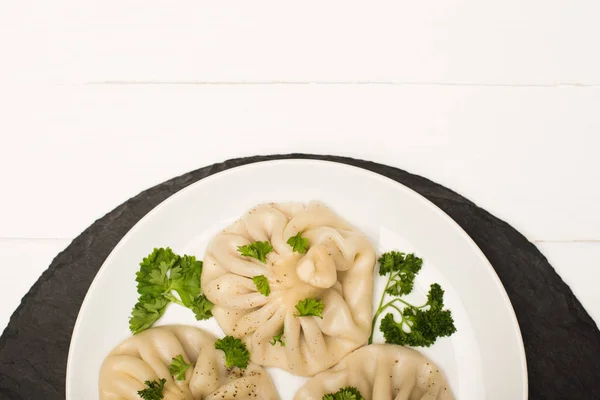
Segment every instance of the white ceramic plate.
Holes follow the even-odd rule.
[[[518,324],[510,302],[494,270],[477,246],[453,220],[422,196],[390,179],[365,170],[341,164],[320,161],[284,160],[259,163],[228,170],[204,179],[177,193],[151,211],[122,239],[109,256],[95,278],[82,305],[73,333],[68,361],[66,386],[67,400],[98,399],[98,374],[103,359],[114,346],[129,336],[128,318],[137,298],[135,276],[139,262],[155,247],[170,246],[175,252],[195,255],[201,259],[208,240],[218,231],[238,218],[249,208],[259,203],[268,202],[321,200],[367,234],[380,252],[396,249],[415,252],[424,259],[424,265],[416,280],[414,296],[423,300],[431,282],[439,282],[446,292],[446,304],[452,311],[458,331],[452,337],[439,339],[431,348],[421,350],[443,368],[458,400],[527,399],[527,376],[524,350]],[[189,310],[172,304],[158,324],[180,323],[198,326],[223,336],[214,320],[197,322]],[[283,400],[291,399],[304,380],[277,369],[268,369]],[[377,276],[375,298],[379,298],[384,285],[383,278]],[[380,333],[375,341],[383,342]]]

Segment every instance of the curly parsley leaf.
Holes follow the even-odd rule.
[[[146,400],[160,400],[164,398],[163,392],[164,386],[167,380],[163,378],[159,382],[155,381],[149,382],[151,381],[144,381],[147,388],[137,392],[141,399]]]
[[[401,345],[406,345],[416,347],[430,347],[440,337],[449,336],[456,331],[450,311],[445,311],[433,312],[416,310],[418,311],[406,311],[400,322],[396,322],[391,313],[386,314],[381,323],[380,329],[384,334],[386,342]],[[403,327],[409,321],[413,323],[408,333]]]
[[[443,291],[437,283],[431,285],[428,295],[428,302],[423,306],[419,307],[409,306],[405,307],[402,313],[400,322],[396,322],[392,314],[388,313],[381,322],[380,329],[384,335],[386,342],[400,345],[419,346],[428,347],[435,343],[436,339],[440,337],[446,337],[452,335],[456,330],[450,310],[442,310],[443,306]],[[429,305],[429,309],[423,309]]]
[[[301,232],[299,232],[294,236],[290,237],[287,242],[292,248],[292,250],[301,254],[305,254],[307,251],[309,246],[308,241],[308,239],[304,238],[301,236]]]
[[[364,398],[358,390],[354,387],[346,387],[339,390],[338,392],[334,393],[327,394],[323,396],[322,400],[364,400]]]
[[[386,287],[386,293],[395,296],[405,295],[412,292],[416,275],[420,270],[423,262],[421,258],[417,257],[413,254],[405,254],[401,252],[392,251],[384,254],[378,260],[380,264],[379,273],[382,276],[389,274],[388,283]]]
[[[430,286],[430,289],[427,295],[427,305],[429,305],[431,310],[438,311],[442,310],[444,306],[444,301],[443,297],[444,295],[444,291],[439,284],[435,283]]]
[[[324,318],[322,314],[324,309],[324,305],[321,300],[309,298],[299,301],[295,307],[299,313],[294,316],[315,316],[320,318]]]
[[[197,260],[194,256],[185,255],[181,257],[176,254],[169,248],[157,248],[140,263],[140,268],[136,275],[137,289],[140,296],[132,311],[130,319],[130,330],[136,334],[152,326],[163,314],[167,305],[171,302],[176,303],[191,309],[195,314],[198,320],[210,318],[212,315],[211,310],[213,305],[201,293],[201,283],[202,261]],[[173,292],[177,293],[177,298]]]
[[[265,296],[269,296],[271,292],[268,280],[264,275],[260,275],[252,278],[253,282],[260,293]]]
[[[274,250],[271,244],[267,241],[258,241],[242,246],[238,246],[238,250],[242,256],[246,256],[254,258],[260,261],[264,264],[266,264],[266,255]]]
[[[450,309],[444,310],[443,290],[438,283],[432,284],[427,295],[427,302],[421,306],[415,306],[399,297],[413,291],[415,275],[420,271],[422,264],[422,259],[410,254],[392,251],[384,254],[379,259],[381,276],[388,275],[387,284],[372,322],[372,331],[369,341],[369,345],[373,340],[374,330],[379,317],[388,308],[394,309],[399,312],[400,322],[396,321],[393,314],[389,313],[381,320],[380,329],[387,343],[417,347],[421,346],[429,347],[440,337],[451,336],[456,330]],[[388,302],[384,302],[386,295],[396,296]]]
[[[220,339],[215,342],[215,349],[222,350],[225,354],[225,363],[227,368],[236,367],[244,369],[248,365],[250,354],[243,342],[239,339],[231,336],[227,336],[221,339]]]
[[[269,342],[272,346],[275,346],[278,342],[283,347],[285,347],[285,342],[282,338],[284,333],[284,328],[283,326],[281,330],[278,335],[273,336],[273,340]]]
[[[407,304],[400,316],[400,321],[396,322],[393,315],[389,313],[382,320],[379,329],[382,332],[386,342],[396,344],[417,347],[428,347],[435,343],[438,338],[452,335],[456,330],[450,310],[442,310],[444,302],[443,298],[444,292],[438,283],[434,283],[429,290],[427,297],[427,303],[420,307],[416,307],[411,304]]]
[[[171,363],[169,366],[169,370],[172,376],[174,376],[177,380],[182,381],[180,380],[185,380],[185,374],[188,369],[193,365],[187,364],[183,358],[181,354],[173,358]]]

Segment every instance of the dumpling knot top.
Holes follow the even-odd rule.
[[[209,245],[204,260],[202,279],[204,294],[215,304],[212,313],[225,333],[242,339],[250,351],[252,361],[262,365],[278,367],[299,375],[310,376],[329,368],[353,350],[365,344],[370,334],[372,315],[373,270],[375,263],[375,251],[367,238],[321,203],[312,202],[307,205],[296,203],[259,205],[215,237]],[[267,240],[273,248],[263,263],[257,259],[241,255],[238,247]],[[324,307],[322,318],[314,316],[298,316],[297,303],[306,299],[322,300]],[[304,255],[294,251],[287,240],[299,233],[308,240],[308,250]],[[252,278],[261,275],[267,277],[271,293],[267,297],[259,292]],[[281,334],[281,343],[272,338]]]
[[[239,399],[278,400],[279,397],[267,373],[258,365],[250,363],[246,369],[227,368],[223,351],[215,349],[216,338],[210,333],[190,326],[176,325],[169,325],[149,329],[127,339],[120,344],[107,356],[102,365],[99,380],[99,400],[141,400],[138,392],[146,388],[145,381],[155,381],[166,380],[163,391],[164,400],[228,400]],[[185,362],[192,365],[185,373],[185,380],[176,380],[170,373],[169,366],[174,358],[181,355]]]
[[[323,372],[312,378],[296,393],[294,400],[322,400],[324,395],[336,392],[342,388],[355,387],[366,400],[451,400],[455,399],[443,374],[433,362],[415,350],[402,346],[387,344],[371,345],[358,349],[343,359],[339,364],[327,371]]]

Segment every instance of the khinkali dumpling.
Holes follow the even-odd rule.
[[[279,367],[297,375],[310,376],[329,368],[353,350],[365,344],[370,334],[372,315],[373,272],[375,261],[375,251],[367,238],[321,203],[312,202],[307,205],[296,203],[259,205],[215,237],[209,245],[204,260],[202,279],[204,293],[214,304],[213,315],[225,333],[242,339],[247,345],[253,361],[261,365]],[[252,243],[269,241],[274,251],[267,253],[265,262],[241,254],[238,248]],[[306,299],[322,300],[324,307],[322,318],[314,316],[298,317],[297,303]],[[299,233],[308,240],[308,251],[304,254],[294,250],[287,240]],[[267,278],[271,293],[267,297],[259,292],[253,278],[262,275]]]
[[[344,358],[341,362],[334,367],[313,377],[296,393],[294,400],[322,400],[324,395],[336,392],[342,388],[349,387],[355,387],[366,400],[452,400],[454,397],[443,374],[433,362],[415,350],[402,346],[387,344],[377,344],[360,348]]]
[[[99,380],[99,400],[141,400],[138,392],[146,388],[145,381],[158,381],[166,379],[163,392],[164,400],[212,400],[251,399],[274,400],[279,398],[268,375],[261,367],[251,363],[244,369],[226,367],[224,352],[214,348],[216,339],[213,335],[195,327],[179,325],[169,325],[149,329],[127,339],[120,344],[107,356],[102,365]],[[173,359],[181,354],[185,362],[193,365],[186,371],[184,380],[175,380],[168,369]]]

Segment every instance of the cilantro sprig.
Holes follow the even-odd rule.
[[[299,313],[294,315],[298,317],[305,316],[314,316],[318,317],[322,319],[323,317],[322,313],[324,309],[324,305],[321,300],[308,298],[307,299],[301,300],[297,303],[295,307]]]
[[[156,380],[152,381],[146,381],[144,382],[147,388],[137,392],[141,399],[146,400],[160,400],[164,398],[163,389],[167,379],[162,378],[158,383]]]
[[[196,260],[195,256],[180,256],[176,254],[169,248],[157,248],[140,263],[140,270],[136,273],[137,289],[139,296],[138,301],[134,307],[129,322],[131,332],[136,334],[152,326],[163,314],[169,303],[175,303],[191,309],[198,320],[209,319],[212,315],[211,309],[213,305],[201,292],[201,284],[200,279],[202,271],[202,261]]]
[[[227,368],[236,367],[243,369],[247,367],[250,358],[250,354],[245,345],[240,339],[229,336],[225,336],[224,338],[220,339],[215,342],[215,349],[222,350],[225,354],[225,364]]]
[[[395,310],[399,313],[400,321],[396,321],[393,314],[389,313],[381,320],[380,329],[387,343],[417,347],[429,347],[440,337],[451,336],[456,330],[450,310],[444,310],[444,292],[440,285],[436,283],[432,284],[427,295],[427,302],[420,306],[415,306],[399,297],[411,293],[414,287],[414,280],[422,265],[422,259],[417,257],[413,254],[406,254],[399,252],[394,251],[382,254],[378,261],[380,265],[379,274],[383,276],[388,275],[388,280],[372,322],[372,331],[369,341],[370,345],[373,340],[374,330],[381,313],[390,308]],[[385,303],[386,295],[396,296]]]
[[[364,400],[364,398],[357,388],[348,386],[350,387],[341,388],[338,392],[334,393],[327,394],[323,396],[322,400]]]
[[[267,241],[258,241],[242,246],[238,246],[238,250],[242,256],[246,256],[254,258],[258,260],[264,264],[266,264],[266,255],[274,250],[271,244]]]
[[[183,358],[181,354],[173,358],[171,363],[169,366],[169,370],[172,376],[174,376],[177,380],[182,381],[180,380],[185,380],[185,374],[188,369],[193,366],[191,364],[187,364]]]
[[[260,293],[265,296],[269,296],[271,292],[270,286],[267,278],[263,275],[259,275],[252,278],[253,282]]]
[[[301,236],[301,232],[299,232],[294,236],[290,237],[287,242],[292,248],[293,251],[301,254],[305,254],[308,250],[309,245],[308,243],[308,239],[304,238]]]

